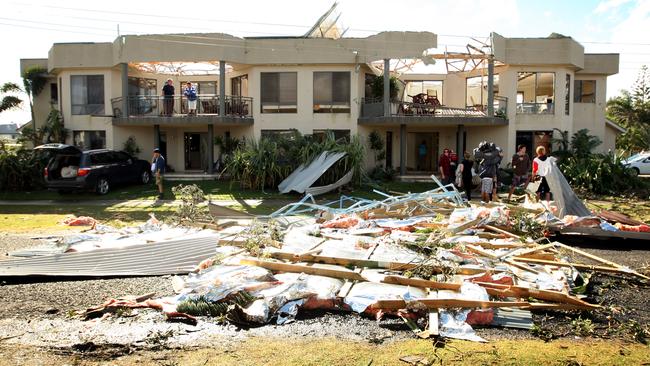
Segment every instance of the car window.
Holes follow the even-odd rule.
[[[101,153],[96,153],[91,155],[90,157],[91,165],[103,165],[110,164],[112,159],[111,158],[108,152],[103,152]]]
[[[132,158],[127,154],[127,153],[119,151],[120,152],[113,152],[116,154],[118,162],[125,162]]]

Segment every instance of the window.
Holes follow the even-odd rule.
[[[128,77],[128,96],[153,96],[157,95],[157,80],[153,79],[140,78],[134,77]]]
[[[104,75],[73,75],[71,78],[71,93],[72,115],[104,114]]]
[[[106,131],[95,131],[84,130],[80,131],[73,131],[73,144],[83,150],[99,149],[106,148]]]
[[[575,80],[574,93],[574,103],[596,103],[596,80]]]
[[[313,72],[313,109],[314,113],[350,113],[350,72]]]
[[[323,142],[326,138],[326,137],[329,132],[333,133],[335,140],[344,140],[349,143],[350,139],[350,130],[346,129],[335,129],[333,130],[313,130],[313,136],[316,141]]]
[[[298,132],[296,129],[282,129],[272,130],[263,129],[261,132],[261,138],[266,139],[272,139],[283,138],[287,139],[292,140],[297,136]]]
[[[517,93],[522,93],[522,102],[517,102],[517,113],[522,114],[554,114],[554,96],[555,74],[542,72],[518,72]]]
[[[262,113],[297,113],[297,72],[278,72],[276,73],[261,73],[261,109]]]
[[[235,77],[231,79],[231,95],[236,96],[247,96],[248,94],[248,79],[247,75],[240,75],[242,76]]]
[[[197,94],[210,95],[217,95],[217,81],[190,81],[191,82],[193,87],[197,90]],[[187,85],[187,81],[181,81],[180,88],[181,88],[180,92],[181,96],[183,92]]]
[[[443,103],[443,81],[408,81],[405,87],[405,91],[403,97],[403,101],[408,102],[413,102],[413,96],[420,94],[424,94],[428,97],[437,97],[441,104]]]
[[[50,86],[50,103],[53,105],[58,104],[58,84],[56,83],[51,83]]]
[[[473,107],[478,110],[482,110],[487,109],[488,99],[488,94],[487,90],[488,80],[488,76],[478,76],[474,77],[466,78],[466,107]],[[496,97],[499,93],[499,74],[494,75],[494,79],[493,92]]]
[[[570,92],[571,78],[570,74],[566,74],[565,93],[565,115],[569,115],[570,113]]]

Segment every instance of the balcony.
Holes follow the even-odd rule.
[[[518,114],[546,114],[550,115],[554,114],[554,102],[547,102],[545,103],[517,103],[517,107],[516,112]]]
[[[224,114],[220,113],[220,95],[208,94],[198,94],[196,114],[188,116],[188,101],[186,97],[180,96],[167,97],[155,95],[147,96],[143,95],[112,98],[113,125],[144,125],[167,124],[210,124],[233,125],[245,125],[253,123],[253,99],[249,97],[235,96],[225,96],[224,107]]]
[[[431,104],[406,102],[394,100],[390,102],[390,112],[388,116],[384,116],[384,106],[381,98],[370,99],[366,98],[362,99],[360,115],[357,123],[368,125],[390,125],[399,124],[426,126],[456,126],[460,125],[477,126],[507,125],[507,98],[495,96],[494,106],[495,116],[491,117],[486,114],[487,107],[483,106],[464,108],[457,108]]]

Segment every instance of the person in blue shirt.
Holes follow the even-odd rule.
[[[184,95],[187,99],[188,103],[188,116],[192,115],[196,115],[197,104],[197,100],[198,98],[196,89],[192,84],[191,82],[187,82],[186,87],[184,90]]]
[[[163,176],[165,172],[166,164],[164,157],[160,153],[159,148],[155,148],[153,151],[152,167],[151,170],[155,177],[155,182],[158,188],[159,192],[158,199],[162,199],[164,190],[163,189]]]
[[[427,146],[425,141],[423,140],[421,144],[419,145],[418,150],[418,154],[419,156],[418,161],[418,165],[417,169],[419,170],[423,170],[425,169],[427,154]]]

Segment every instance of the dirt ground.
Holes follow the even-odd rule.
[[[53,363],[85,364],[81,360],[102,362],[121,359],[137,362],[139,356],[151,361],[155,355],[167,355],[152,364],[182,364],[187,350],[221,349],[236,348],[253,339],[265,339],[275,342],[299,342],[306,339],[334,339],[370,346],[388,347],[415,339],[409,328],[399,319],[385,319],[380,322],[353,314],[327,312],[300,314],[295,322],[283,326],[269,325],[257,328],[241,329],[229,324],[217,324],[211,319],[203,318],[197,326],[167,322],[161,313],[149,309],[137,310],[99,321],[84,321],[75,316],[74,312],[102,303],[107,298],[156,292],[157,296],[172,295],[171,276],[53,282],[12,282],[5,280],[0,287],[0,351],[10,363],[38,364]],[[642,345],[650,325],[650,287],[635,280],[615,276],[593,275],[587,287],[589,301],[603,305],[603,310],[586,313],[566,312],[534,313],[536,326],[533,331],[496,328],[479,328],[476,333],[491,342],[507,342],[511,341],[540,342],[555,339],[572,342],[576,339],[613,339],[633,347]],[[632,268],[638,268],[650,264],[650,248],[627,248],[619,244],[611,243],[604,248],[583,248],[588,252]],[[0,253],[37,246],[38,242],[25,235],[5,235],[0,236]]]

